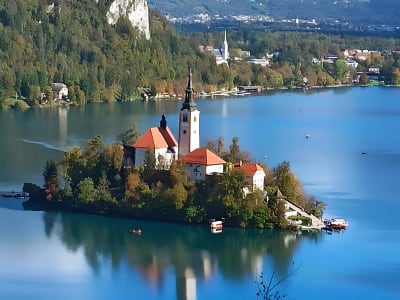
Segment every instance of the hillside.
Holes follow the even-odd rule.
[[[22,99],[29,99],[30,105],[37,105],[44,101],[42,96],[50,95],[52,82],[64,82],[69,88],[69,96],[72,101],[79,103],[98,101],[129,100],[140,96],[138,88],[157,83],[166,86],[169,81],[182,82],[183,87],[171,85],[170,90],[184,90],[188,61],[196,61],[195,47],[190,46],[189,42],[172,28],[165,18],[156,13],[149,12],[152,39],[149,40],[134,28],[128,18],[119,18],[115,25],[109,25],[106,15],[112,1],[87,1],[73,0],[57,3],[50,9],[46,0],[0,0],[0,100],[17,95]]]
[[[216,48],[222,44],[224,30],[218,27],[216,31],[184,33],[175,29],[167,19],[159,13],[149,10],[150,40],[133,26],[128,17],[119,17],[114,26],[108,23],[107,14],[112,1],[89,1],[71,0],[56,4],[50,10],[46,0],[0,0],[0,106],[10,98],[17,98],[25,101],[31,106],[53,104],[52,83],[64,83],[68,88],[69,101],[76,105],[91,102],[126,101],[140,98],[143,91],[175,97],[185,91],[188,65],[192,65],[196,91],[212,92],[218,89],[229,89],[241,85],[260,85],[267,88],[293,87],[301,84],[301,79],[306,76],[310,85],[329,85],[342,79],[333,77],[333,65],[324,64],[323,68],[312,63],[313,57],[321,57],[329,52],[340,55],[345,48],[355,48],[385,51],[385,57],[376,56],[360,65],[356,71],[364,72],[369,64],[382,64],[381,75],[385,82],[398,84],[400,77],[398,69],[397,56],[392,57],[391,51],[400,49],[398,39],[359,37],[351,38],[332,34],[324,35],[317,32],[299,31],[266,31],[265,29],[241,28],[237,30],[227,30],[230,56],[240,59],[232,59],[228,64],[216,65],[214,56],[206,51],[202,51],[199,46],[212,45]],[[278,53],[270,62],[269,68],[252,65],[241,59],[244,50],[253,56],[244,59],[261,58],[268,53]],[[226,7],[232,3],[225,2]]]

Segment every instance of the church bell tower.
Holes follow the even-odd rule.
[[[189,68],[189,76],[185,94],[185,99],[181,109],[179,113],[179,129],[178,152],[178,156],[179,158],[196,149],[200,147],[199,118],[200,112],[197,108],[197,106],[194,100],[194,94],[192,84],[192,75],[191,68]]]

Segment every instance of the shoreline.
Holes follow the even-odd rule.
[[[212,92],[199,92],[195,93],[197,99],[212,99],[227,98],[236,97],[265,95],[269,93],[287,91],[305,91],[327,89],[353,88],[360,87],[366,88],[371,87],[400,88],[400,85],[372,84],[361,85],[347,84],[335,84],[337,85],[321,86],[293,87],[293,88],[288,87],[274,88],[262,88],[262,92],[244,92],[238,91],[237,87],[230,90],[223,89]],[[183,95],[176,95],[172,96],[166,95],[162,95],[160,96],[156,96],[145,101],[175,100],[182,100]]]

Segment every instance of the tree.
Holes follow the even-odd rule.
[[[232,140],[232,144],[229,147],[229,152],[230,160],[231,162],[240,161],[241,155],[240,148],[238,144],[239,139],[238,137],[234,137]]]
[[[310,196],[309,198],[308,196],[307,202],[304,208],[307,213],[312,214],[318,218],[322,218],[324,210],[326,205],[322,201],[318,201],[315,197],[316,196]]]
[[[117,138],[117,140],[121,141],[124,145],[132,145],[137,141],[140,136],[140,133],[137,127],[137,125],[135,122],[131,124],[131,126],[124,132],[119,134]]]
[[[125,194],[126,198],[133,198],[137,195],[139,186],[142,182],[139,174],[137,173],[131,173],[127,176],[125,184]]]
[[[392,83],[395,85],[400,85],[400,68],[394,68],[392,72]]]
[[[87,144],[86,144],[84,152],[84,156],[86,160],[86,166],[89,177],[93,179],[97,183],[102,173],[102,172],[106,170],[104,144],[102,137],[97,136],[92,139],[88,140]]]
[[[107,178],[107,177],[104,172],[103,174],[100,178],[99,183],[97,186],[97,189],[95,189],[95,194],[94,201],[96,201],[96,204],[99,208],[104,209],[111,204],[117,203],[114,197],[112,197],[112,196],[109,189],[110,183]]]
[[[46,189],[50,195],[54,195],[58,192],[59,188],[58,175],[57,165],[55,161],[53,160],[49,160],[51,161],[46,161],[46,165],[43,174]]]
[[[77,199],[79,203],[84,204],[89,204],[94,202],[96,195],[96,191],[93,180],[90,178],[86,178],[79,182],[78,187],[78,195]]]
[[[287,161],[285,161],[278,165],[278,166],[275,170],[276,184],[284,196],[290,200],[299,204],[300,205],[304,204],[304,198],[305,200],[304,192],[301,186],[300,182],[295,175],[291,172],[290,167],[290,163]]]
[[[283,201],[280,200],[275,197],[270,197],[268,203],[268,209],[267,213],[268,217],[268,221],[272,223],[274,227],[279,228],[286,228],[287,222],[286,223],[285,212],[285,207]]]
[[[123,146],[121,142],[116,142],[111,145],[107,145],[106,144],[104,154],[105,152],[105,161],[107,165],[109,171],[115,171],[112,173],[118,173],[121,169],[123,165],[124,150]]]
[[[334,65],[334,77],[337,82],[340,82],[345,80],[347,75],[348,75],[349,70],[349,66],[347,65],[345,61],[341,60],[337,60]]]
[[[143,169],[143,181],[149,184],[155,182],[154,178],[155,172],[156,174],[157,163],[156,158],[153,151],[150,150],[152,149],[147,149],[146,153],[145,153]]]
[[[359,80],[359,84],[363,85],[367,85],[369,83],[369,79],[367,75],[368,74],[362,73]]]
[[[46,86],[44,91],[45,99],[51,103],[52,103],[53,99],[53,92],[51,87],[50,86]]]
[[[246,185],[246,177],[244,172],[240,170],[241,171],[233,171],[217,176],[213,176],[213,187],[210,193],[210,204],[208,208],[208,214],[217,214],[220,216],[225,216],[229,218],[235,218],[239,216],[240,210],[242,206],[243,198],[243,189]]]
[[[282,283],[299,270],[299,268],[294,268],[294,263],[291,270],[286,274],[282,277],[276,280],[276,271],[274,270],[271,275],[268,281],[265,281],[263,272],[261,272],[255,282],[257,286],[257,294],[256,292],[257,299],[266,300],[279,300],[284,298],[288,295],[278,290],[278,289]]]
[[[87,174],[86,169],[86,161],[83,156],[83,155],[79,146],[72,146],[64,155],[61,163],[63,167],[66,179],[71,183],[71,188],[74,192],[80,181],[84,179]]]
[[[179,210],[183,208],[187,198],[187,194],[185,189],[182,184],[178,184],[173,187],[165,190],[160,194],[160,199],[162,199],[162,203],[169,209],[173,208],[171,209],[174,211]]]

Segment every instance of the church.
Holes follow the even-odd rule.
[[[178,140],[177,141],[167,124],[166,116],[162,114],[159,126],[150,128],[132,145],[134,158],[134,166],[139,167],[144,164],[147,151],[151,151],[154,156],[157,168],[168,170],[174,160],[180,160],[184,162],[188,173],[188,180],[192,182],[204,181],[208,175],[221,174],[225,172],[227,162],[208,149],[200,147],[200,113],[194,98],[194,94],[191,69],[189,68],[188,80],[183,104],[179,112]],[[241,163],[234,166],[236,168],[242,168],[245,172],[251,187],[263,190],[263,186],[265,174],[261,167],[254,163],[249,163],[243,164]]]

